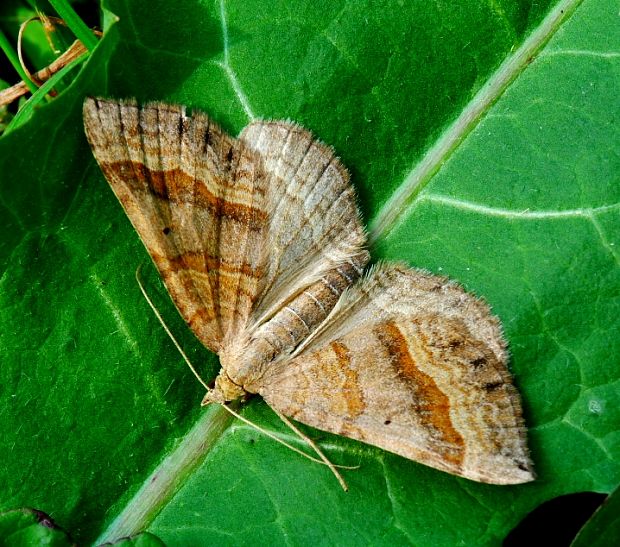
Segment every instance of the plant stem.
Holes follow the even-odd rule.
[[[72,61],[56,73],[35,91],[32,96],[17,113],[5,130],[3,134],[6,134],[18,127],[29,119],[38,103],[52,90],[55,85],[75,67],[81,63],[87,58],[88,54],[85,53]]]

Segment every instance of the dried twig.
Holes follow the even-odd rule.
[[[25,73],[35,85],[39,86],[50,78],[64,67],[88,51],[86,47],[78,39],[63,53],[48,66],[32,74],[27,67],[24,62],[22,54],[22,41],[23,33],[27,25],[33,21],[37,20],[41,21],[45,28],[49,29],[52,22],[64,25],[64,20],[54,17],[35,16],[22,23],[19,30],[17,51],[20,62]],[[22,81],[9,88],[0,91],[0,106],[9,104],[30,91],[26,83]],[[99,37],[103,34],[98,31],[94,31]]]

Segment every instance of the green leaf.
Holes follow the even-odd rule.
[[[42,506],[80,542],[109,541],[147,529],[169,544],[497,544],[533,507],[557,495],[585,490],[612,492],[620,482],[619,302],[620,291],[618,148],[620,34],[615,6],[608,0],[519,1],[440,3],[312,1],[114,2],[104,6],[118,16],[70,88],[0,142],[0,175],[3,236],[0,240],[0,348],[0,432],[2,507]],[[96,166],[82,132],[81,104],[87,94],[181,103],[207,111],[228,130],[237,133],[251,117],[295,119],[334,147],[352,173],[364,214],[372,229],[374,257],[402,261],[453,277],[489,301],[502,320],[511,349],[513,373],[522,394],[538,481],[523,486],[499,487],[459,479],[362,444],[306,428],[335,462],[360,468],[343,472],[351,490],[344,494],[330,473],[228,417],[220,408],[199,409],[202,392],[140,294],[133,273],[148,256]],[[207,379],[217,371],[217,361],[189,333],[150,267],[146,286],[172,330]],[[293,443],[297,442],[264,404],[255,399],[244,409],[244,416]]]
[[[0,514],[0,544],[6,547],[31,547],[35,546],[66,547],[74,545],[67,533],[60,529],[49,515],[34,509],[25,508],[5,512]],[[130,537],[123,538],[113,543],[106,544],[125,547],[162,547],[166,545],[156,536],[148,532]]]
[[[158,537],[148,532],[127,538],[124,538],[111,544],[106,545],[113,545],[116,547],[164,547],[165,545]]]
[[[64,21],[74,34],[76,38],[80,40],[88,50],[93,50],[97,44],[97,39],[92,31],[80,18],[67,0],[48,0],[50,4],[56,11],[59,17],[64,20]]]
[[[33,509],[19,509],[0,514],[0,544],[7,547],[27,547],[41,545],[53,547],[69,547],[72,543],[67,534],[56,526],[54,522],[48,515]]]
[[[19,59],[16,51],[14,51],[13,47],[8,38],[0,28],[0,48],[15,70],[26,83],[32,92],[36,91],[37,87],[28,77],[19,63]]]
[[[620,536],[620,489],[616,489],[603,503],[588,522],[579,532],[571,546],[572,547],[603,547],[615,544]]]

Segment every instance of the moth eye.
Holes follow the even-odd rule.
[[[171,228],[170,227],[166,227],[162,230],[163,234],[167,235],[171,232]]]
[[[389,425],[391,424],[391,420],[387,419],[389,420],[385,420],[384,423],[384,425]]]

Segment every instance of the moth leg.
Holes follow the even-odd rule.
[[[334,464],[328,459],[316,443],[295,426],[287,417],[276,409],[272,407],[272,409],[278,416],[288,427],[311,447],[332,472],[339,482],[345,492],[348,492],[348,486]]]

